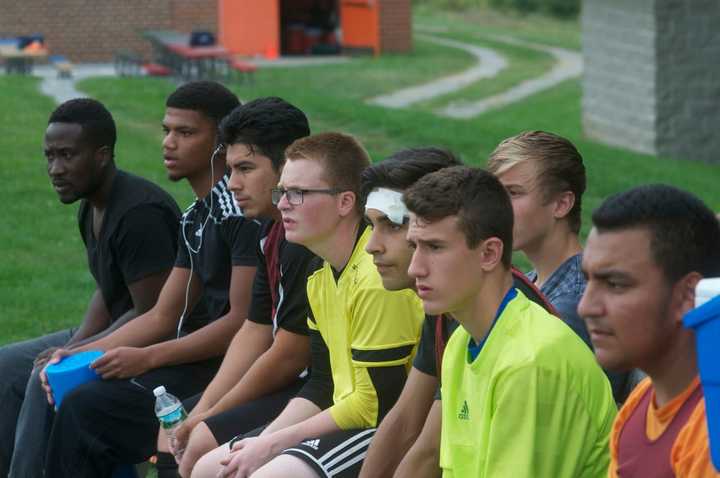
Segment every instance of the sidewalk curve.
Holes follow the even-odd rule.
[[[421,85],[405,88],[394,92],[369,99],[367,103],[383,106],[389,108],[403,108],[419,102],[427,100],[456,91],[481,79],[493,77],[507,66],[507,60],[502,56],[491,49],[477,46],[470,44],[428,35],[416,35],[417,38],[437,44],[464,50],[476,57],[477,61],[476,65],[457,74],[447,76]]]
[[[519,101],[539,92],[553,87],[563,81],[578,77],[582,74],[583,64],[581,53],[566,49],[541,45],[516,39],[511,37],[494,35],[487,37],[493,40],[545,52],[551,54],[557,61],[550,71],[538,77],[527,80],[501,93],[473,102],[463,102],[459,101],[451,103],[446,107],[436,111],[436,113],[447,117],[463,119],[469,119],[484,113],[489,110],[494,109]]]

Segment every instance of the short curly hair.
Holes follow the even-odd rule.
[[[278,97],[265,97],[256,99],[234,109],[220,124],[220,142],[226,145],[242,143],[251,148],[257,148],[259,152],[270,159],[275,170],[279,172],[285,160],[285,150],[295,140],[308,136],[310,131],[307,117],[300,109]]]
[[[197,111],[214,121],[216,125],[235,108],[239,106],[240,102],[235,94],[218,82],[204,81],[197,81],[189,82],[179,87],[172,93],[168,97],[166,101],[166,107]]]
[[[361,198],[364,203],[371,191],[377,188],[385,188],[404,191],[425,175],[446,167],[461,165],[461,160],[449,150],[436,147],[420,147],[400,150],[384,160],[374,164],[364,170],[362,176]]]
[[[103,104],[96,100],[88,98],[77,98],[65,102],[58,106],[51,114],[48,120],[48,124],[55,123],[66,123],[79,124],[82,129],[84,139],[97,147],[107,146],[113,156],[117,137],[116,125],[111,114]]]
[[[482,169],[462,166],[456,166],[442,169],[421,178],[403,194],[403,199],[408,209],[424,220],[435,221],[450,216],[457,216],[460,229],[465,236],[468,247],[475,248],[482,241],[491,237],[498,237],[503,244],[502,264],[506,267],[511,267],[512,249],[513,211],[509,196],[505,189],[496,176]]]
[[[652,184],[637,187],[614,195],[605,200],[592,214],[592,222],[598,232],[615,231],[633,228],[648,228],[651,237],[650,242],[651,253],[655,262],[663,271],[669,283],[674,283],[688,273],[695,271],[706,277],[720,277],[720,224],[714,212],[697,197],[689,192],[665,184]]]

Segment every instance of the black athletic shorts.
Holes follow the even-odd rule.
[[[210,417],[204,421],[213,435],[218,444],[223,444],[228,442],[239,435],[244,435],[258,428],[263,427],[273,421],[282,411],[291,399],[295,397],[305,383],[306,379],[299,379],[283,389]],[[183,402],[187,409],[194,407],[200,397],[199,395]]]
[[[283,451],[282,454],[287,454],[299,458],[311,466],[321,477],[346,478],[354,477],[358,475],[376,429],[361,429],[345,430],[326,435],[319,438],[305,440],[299,444]]]

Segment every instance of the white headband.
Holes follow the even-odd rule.
[[[402,193],[397,191],[392,190],[385,188],[377,188],[370,193],[367,199],[365,209],[375,209],[385,214],[389,220],[396,224],[403,225],[405,218],[409,217],[409,212],[402,200]]]

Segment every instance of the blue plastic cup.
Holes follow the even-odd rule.
[[[64,358],[60,362],[47,366],[46,371],[48,381],[52,390],[56,409],[59,409],[61,402],[66,394],[78,386],[102,378],[90,366],[96,359],[103,355],[103,352],[98,350],[90,350],[81,352]],[[120,464],[113,471],[112,478],[137,478],[137,474],[133,465],[127,464]]]
[[[695,330],[697,359],[700,371],[700,378],[703,389],[706,409],[706,416],[710,446],[711,459],[716,469],[720,472],[720,347],[717,346],[720,342],[720,295],[691,310],[684,316],[683,321],[685,327]]]
[[[98,350],[90,350],[81,352],[64,358],[58,363],[49,365],[46,369],[47,378],[52,391],[56,409],[59,409],[61,403],[65,395],[78,386],[88,382],[100,379],[100,376],[89,366],[93,361],[102,356],[103,352]]]

